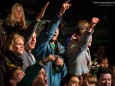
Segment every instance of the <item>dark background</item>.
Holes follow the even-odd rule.
[[[112,17],[114,17],[114,11],[115,3],[113,3],[113,6],[106,6],[110,4],[105,5],[104,3],[104,6],[98,6],[101,4],[96,4],[93,2],[102,2],[100,1],[106,2],[106,0],[70,0],[70,2],[72,5],[71,7],[65,15],[64,14],[64,19],[67,20],[74,20],[83,18],[88,19],[94,16],[100,17],[102,21],[103,18],[104,21]],[[62,5],[62,3],[66,0],[0,0],[0,16],[1,18],[5,17],[8,11],[11,7],[13,4],[17,2],[22,4],[24,8],[26,16],[26,17],[30,19],[35,18],[35,16],[39,13],[41,9],[46,3],[47,2],[49,1],[50,3],[46,11],[46,13],[44,17],[45,18],[51,19],[53,15],[54,16],[57,13]],[[111,2],[115,2],[115,1],[111,0],[108,1]]]
[[[109,49],[110,47],[109,51],[108,51],[111,58],[111,62],[112,60],[114,64],[115,62],[114,60],[115,56],[114,52],[115,52],[114,48],[115,42],[115,30],[114,32],[115,26],[115,1],[113,0],[108,0],[110,2],[114,2],[111,4],[98,4],[100,3],[96,4],[95,2],[107,2],[107,0],[74,0],[70,0],[70,2],[72,5],[70,9],[64,14],[63,18],[65,22],[69,22],[70,25],[72,23],[70,22],[75,22],[81,19],[86,19],[90,20],[93,16],[99,17],[101,21],[99,24],[99,27],[104,29],[108,31],[108,35],[110,42],[108,43],[109,45]],[[6,16],[9,10],[13,4],[17,2],[22,4],[22,5],[24,8],[25,13],[26,17],[26,19],[28,19],[33,20],[37,15],[40,11],[42,7],[46,4],[47,1],[51,2],[50,3],[47,9],[44,17],[42,18],[45,19],[52,19],[52,17],[56,14],[57,14],[60,9],[62,5],[62,3],[66,0],[0,0],[0,19],[4,19]]]

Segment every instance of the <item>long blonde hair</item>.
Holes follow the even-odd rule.
[[[12,7],[10,12],[7,17],[5,23],[9,25],[13,26],[17,23],[14,15],[15,15],[15,9],[16,11],[18,7],[20,7],[22,11],[22,15],[21,22],[19,22],[23,29],[27,28],[26,23],[24,11],[22,5],[18,3],[15,3]]]

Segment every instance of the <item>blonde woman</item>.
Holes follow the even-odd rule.
[[[24,47],[24,38],[21,36],[15,33],[11,35],[10,35],[7,40],[5,49],[5,53],[0,56],[1,60],[0,58],[0,69],[1,67],[0,72],[0,80],[1,78],[0,82],[0,86],[9,86],[9,82],[8,79],[9,73],[8,73],[10,69],[11,66],[12,68],[12,64],[13,65],[17,66],[22,67],[23,63],[23,60],[19,57],[22,53],[23,55]]]
[[[12,33],[14,34],[11,34],[8,38],[6,43],[5,52],[4,54],[0,54],[0,86],[28,86],[32,85],[32,84],[35,78],[35,81],[37,76],[39,77],[39,74],[38,73],[44,69],[42,69],[44,66],[44,62],[45,64],[50,61],[54,61],[54,57],[55,59],[54,55],[50,55],[44,59],[39,61],[40,62],[37,62],[33,65],[32,66],[28,72],[27,72],[25,76],[24,72],[21,69],[21,68],[23,65],[23,61],[21,57],[19,56],[23,54],[24,48],[24,38],[18,34],[16,33]],[[43,73],[42,77],[43,75],[43,81],[42,79],[43,84],[47,84],[46,78],[46,74],[44,75]],[[20,70],[21,71],[17,71],[15,76],[14,77],[10,74],[12,73],[12,75],[14,71],[15,73],[15,69],[16,69],[19,68]],[[42,78],[40,75],[40,79]],[[39,84],[41,83],[39,82],[38,82]]]
[[[10,34],[15,32],[16,33],[20,33],[20,35],[22,30],[27,28],[25,17],[24,11],[22,5],[18,3],[15,3],[12,7],[10,11],[3,24],[2,25],[5,31],[7,36],[11,35]]]
[[[25,16],[23,8],[21,4],[17,3],[14,4],[11,9],[10,12],[0,28],[0,31],[3,31],[1,32],[0,33],[0,40],[4,40],[4,42],[1,41],[0,44],[0,51],[2,51],[2,50],[5,45],[4,46],[7,37],[9,37],[9,35],[13,33],[17,33],[24,37],[25,41],[25,45],[26,43],[36,29],[39,24],[40,19],[44,16],[45,11],[49,3],[48,1],[43,8],[41,10],[39,14],[34,21],[27,26],[25,18]]]

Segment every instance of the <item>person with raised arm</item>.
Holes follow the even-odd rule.
[[[99,18],[93,17],[89,26],[90,27],[79,26],[77,27],[75,32],[74,33],[71,38],[71,40],[67,47],[66,48],[66,62],[68,70],[68,73],[71,73],[76,75],[80,75],[84,74],[89,73],[91,65],[92,64],[90,55],[89,48],[91,46],[92,40],[92,34],[94,31],[94,26],[99,22]]]
[[[69,4],[69,0],[65,2],[64,2],[62,6],[62,7],[57,15],[50,21],[46,27],[42,30],[37,38],[36,46],[34,50],[34,54],[36,58],[36,59],[40,60],[38,59],[42,59],[46,57],[51,54],[54,55],[55,59],[53,62],[48,62],[45,67],[46,72],[48,76],[48,86],[60,86],[60,82],[63,77],[65,77],[66,73],[67,75],[67,70],[65,64],[64,65],[63,55],[65,50],[63,46],[57,41],[57,38],[59,34],[59,27],[58,27],[60,23],[61,19],[61,17],[65,12],[71,5]]]

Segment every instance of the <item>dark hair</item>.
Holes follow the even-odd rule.
[[[47,28],[50,23],[51,22],[53,22],[51,20],[47,20],[46,23],[45,22],[43,29],[42,27],[43,31],[46,31]],[[62,29],[63,27],[63,22],[61,20],[58,26],[59,29]]]
[[[62,86],[64,86],[64,84],[68,83],[71,78],[73,77],[77,77],[80,78],[78,76],[70,73],[66,75],[62,80],[60,84]]]
[[[100,68],[97,73],[97,77],[98,81],[101,75],[102,74],[111,74],[112,76],[112,71],[110,69],[106,68]]]

